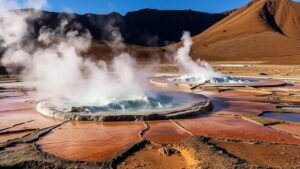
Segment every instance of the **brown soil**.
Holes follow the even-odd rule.
[[[176,121],[188,130],[197,135],[215,138],[224,139],[232,139],[248,141],[257,142],[257,141],[270,142],[280,143],[287,144],[300,144],[300,139],[294,137],[290,135],[282,133],[278,131],[244,120],[232,117],[220,116],[213,116],[211,117],[206,117],[191,119],[181,119]]]
[[[298,137],[300,138],[300,125],[296,125],[280,124],[276,124],[278,125],[274,125],[270,126],[270,127],[275,129],[281,131],[285,132]]]
[[[163,169],[180,169],[187,168],[187,165],[184,158],[180,153],[172,154],[168,156],[161,153],[160,152],[161,146],[149,145],[147,145],[141,150],[135,153],[130,156],[117,167],[119,169],[133,169],[137,168],[150,169],[158,168]]]
[[[246,162],[235,157],[212,144],[208,143],[206,138],[194,136],[182,142],[163,145],[158,145],[146,144],[146,146],[129,151],[125,157],[118,158],[114,158],[106,161],[88,162],[78,160],[76,161],[62,159],[41,151],[34,143],[30,146],[26,145],[21,145],[18,147],[9,151],[0,151],[0,168],[51,168],[58,169],[64,168],[68,169],[75,168],[81,169],[82,168],[152,168],[196,168],[200,167],[207,168],[238,168],[236,169],[245,168],[257,168],[250,165]],[[169,155],[163,155],[159,149],[163,148],[163,146],[174,152]]]
[[[75,160],[96,161],[109,159],[113,157],[137,143],[141,140],[139,134],[146,126],[141,122],[125,122],[107,123],[85,122],[75,122],[68,122],[61,126],[55,129],[45,137],[42,138],[37,142],[40,146],[41,150],[55,155],[62,158],[66,159]]]
[[[31,133],[32,132],[26,131],[22,132],[14,133],[3,134],[0,134],[0,143],[2,143],[6,142],[10,140],[16,139],[22,137]]]
[[[288,78],[295,78],[299,77],[300,73],[300,66],[298,65],[271,65],[263,64],[255,63],[257,64],[250,63],[240,62],[242,61],[237,62],[231,61],[233,62],[220,63],[222,62],[210,62],[215,70],[227,75],[249,76],[271,77]],[[158,68],[160,71],[160,73],[180,73],[176,65],[171,64],[160,64]],[[220,65],[224,63],[225,66]],[[234,66],[236,65],[241,65],[239,66]],[[227,63],[228,66],[226,66]]]
[[[274,65],[254,64],[247,64],[247,63],[243,65],[247,65],[244,67],[227,67],[215,66],[215,68],[217,71],[221,71],[222,73],[227,74],[241,75],[246,76],[244,75],[258,76],[267,77],[271,76],[284,77],[296,77],[300,75],[300,66],[298,65],[289,65],[291,66],[285,65]],[[233,64],[238,64],[240,63],[232,62],[230,63]],[[215,64],[217,63],[212,62]],[[219,63],[221,62],[216,62]],[[249,65],[251,66],[246,66]]]
[[[152,142],[159,143],[167,143],[183,141],[184,140],[191,136],[191,134],[169,120],[166,120],[162,121],[156,121],[148,122],[148,123],[150,127],[145,134],[143,137]]]
[[[258,144],[251,144],[239,142],[234,142],[216,141],[216,140],[212,142],[216,144],[216,145],[225,149],[230,153],[240,158],[248,161],[249,163],[254,164],[265,167],[286,168],[296,168],[300,167],[300,146],[280,145]]]
[[[49,154],[41,152],[36,146],[37,145],[31,145],[31,146],[13,151],[6,151],[0,152],[0,168],[13,169],[17,169],[15,168],[22,169],[42,168],[49,169],[72,169],[76,168],[79,169],[83,169],[87,168],[91,169],[108,168],[106,164],[98,162],[99,163],[89,163],[78,161],[72,161],[61,159]]]

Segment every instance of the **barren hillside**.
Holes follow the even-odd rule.
[[[194,43],[192,49],[192,57],[196,59],[199,58],[208,60],[241,61],[245,60],[254,61],[265,61],[271,63],[300,63],[300,11],[300,4],[289,0],[256,0],[235,11],[225,18],[202,33],[193,37]]]

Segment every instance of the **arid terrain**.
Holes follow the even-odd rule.
[[[237,62],[241,61],[263,63],[266,64],[300,64],[299,56],[300,50],[300,34],[299,30],[300,16],[299,12],[300,8],[300,4],[299,3],[287,0],[256,0],[241,8],[230,12],[230,14],[203,31],[194,36],[193,37],[193,43],[191,51],[191,55],[195,60],[200,59],[208,61],[226,62],[231,61]],[[164,53],[182,45],[180,42],[176,45],[170,45],[160,48],[132,46],[131,50],[137,53],[137,58],[143,60],[149,58],[155,58],[159,55],[163,63],[165,62]],[[97,51],[98,52],[103,50],[101,45],[95,45],[90,52]],[[188,31],[190,29],[182,29]]]
[[[84,69],[86,65],[98,66],[99,60],[106,61],[108,70],[114,69],[114,59],[121,51],[134,59],[132,64],[128,58],[115,67],[120,68],[121,78],[133,70],[147,75],[145,86],[158,91],[184,92],[179,96],[190,95],[203,96],[203,105],[185,105],[184,109],[164,110],[164,112],[145,112],[140,115],[129,112],[129,116],[113,114],[96,117],[90,116],[91,112],[84,107],[61,111],[50,105],[45,113],[37,109],[40,94],[33,81],[26,81],[28,77],[24,68],[30,69],[34,62],[17,67],[16,71],[10,72],[10,67],[0,66],[0,168],[53,168],[57,169],[66,168],[113,168],[126,169],[143,168],[150,169],[239,168],[300,168],[300,3],[289,0],[254,0],[239,9],[213,14],[188,10],[164,10],[146,9],[130,12],[123,16],[115,12],[106,15],[90,14],[83,15],[40,11],[41,17],[38,21],[30,21],[31,35],[19,44],[27,53],[48,54],[46,49],[51,48],[52,54],[56,52],[58,60],[64,56],[64,50],[53,50],[58,48],[55,44],[61,40],[66,50],[73,37],[65,41],[63,33],[76,30],[83,43],[75,47],[81,52],[74,52],[76,62],[68,62],[50,67],[52,59],[41,62],[38,67],[57,81],[73,81],[73,76],[62,72],[55,74],[55,70],[79,63],[80,68],[71,67],[71,74],[78,69],[84,76],[76,83],[66,83],[71,87],[95,81],[84,81],[93,70],[103,73],[97,69]],[[233,87],[228,84],[206,86],[207,81],[202,84],[187,84],[154,82],[155,78],[166,78],[184,73],[174,58],[186,41],[181,38],[183,31],[188,31],[193,42],[186,55],[194,60],[205,60],[212,66],[213,70],[227,76],[244,78],[250,81]],[[54,29],[60,25],[60,19],[70,19],[60,33],[56,30],[52,32],[54,36],[51,43],[42,43],[39,39],[40,29],[44,26]],[[90,87],[100,88],[111,79],[107,79]],[[149,74],[139,71],[149,67],[156,74]],[[135,78],[126,81],[125,85],[134,86],[136,82]],[[90,33],[91,39],[80,37],[86,30]],[[117,38],[110,36],[116,31],[121,38],[117,42],[113,41]],[[91,44],[87,50],[80,50],[89,40]],[[84,87],[75,92],[90,91]],[[1,55],[6,52],[4,48],[0,50]],[[24,9],[20,12],[30,11],[34,9]],[[44,67],[48,67],[52,71],[45,71]],[[38,75],[41,71],[30,71]],[[67,112],[68,116],[60,116]]]
[[[34,92],[15,87],[6,87],[1,89],[1,121],[1,139],[0,166],[7,168],[39,168],[44,166],[51,168],[96,168],[194,168],[198,167],[219,168],[266,168],[270,167],[279,168],[300,168],[300,142],[299,135],[300,127],[299,122],[264,117],[263,112],[299,113],[299,96],[300,90],[298,77],[300,73],[297,66],[282,65],[278,66],[271,65],[263,66],[250,63],[243,67],[235,63],[219,66],[215,63],[215,69],[235,75],[259,76],[265,78],[281,79],[290,84],[284,87],[273,87],[255,88],[247,87],[227,89],[218,88],[210,89],[194,89],[194,92],[208,96],[212,99],[214,106],[212,112],[191,118],[157,121],[125,122],[83,122],[56,120],[42,116],[34,109],[35,103],[31,101],[34,97]],[[162,73],[178,73],[172,66],[161,65]],[[13,84],[13,78],[3,78],[2,82],[9,82]],[[295,70],[286,74],[278,74],[283,70]],[[299,115],[295,120],[299,119]]]

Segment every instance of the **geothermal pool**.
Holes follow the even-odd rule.
[[[60,101],[61,102],[59,108],[72,111],[72,112],[81,111],[85,111],[94,113],[105,112],[115,112],[121,113],[132,112],[137,113],[154,112],[158,112],[164,110],[168,110],[183,107],[187,105],[194,104],[203,99],[203,96],[191,95],[183,93],[175,92],[162,92],[158,93],[154,92],[145,96],[134,97],[124,98],[116,98],[105,101],[105,103],[100,103],[96,101],[92,103],[84,105],[81,103],[64,98],[61,98]],[[77,106],[81,104],[83,106]]]
[[[37,111],[44,115],[58,118],[63,119],[72,119],[79,120],[83,118],[85,120],[97,120],[101,121],[105,118],[109,117],[118,118],[118,120],[129,120],[123,116],[133,117],[132,120],[138,120],[135,118],[140,118],[146,116],[157,116],[158,119],[171,118],[176,116],[180,116],[196,114],[205,109],[209,109],[210,105],[210,100],[204,96],[199,94],[195,94],[173,91],[150,91],[148,95],[140,97],[126,98],[119,99],[115,98],[108,101],[105,104],[101,103],[87,103],[83,104],[69,99],[63,98],[56,99],[55,101],[47,100],[42,101],[38,103],[37,107]]]
[[[196,85],[200,84],[209,83],[215,84],[224,83],[228,83],[232,84],[237,83],[251,83],[258,82],[258,80],[243,78],[238,77],[230,76],[214,77],[208,80],[204,80],[206,79],[202,76],[200,75],[183,75],[179,76],[173,77],[166,79],[172,82],[185,83]]]
[[[278,80],[261,78],[249,77],[242,77],[228,76],[214,77],[209,79],[211,80],[204,80],[207,79],[200,76],[181,75],[179,76],[163,76],[153,77],[149,80],[153,85],[163,87],[169,87],[171,86],[176,87],[185,88],[189,89],[194,86],[215,87],[244,87],[248,86],[255,87],[266,87],[277,86],[281,86],[285,85],[285,82]]]

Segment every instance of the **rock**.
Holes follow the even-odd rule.
[[[284,152],[279,153],[282,155],[286,155],[288,153]]]
[[[259,73],[259,75],[260,75],[264,76],[269,74],[265,73]]]
[[[171,156],[170,155],[179,153],[177,150],[171,149],[164,147],[162,148],[161,148],[158,150],[160,154],[161,153],[163,155],[167,156]]]
[[[81,107],[71,107],[69,111],[72,112],[81,112],[85,110]]]
[[[82,107],[71,107],[69,111],[70,112],[90,112],[90,110],[86,108]]]

